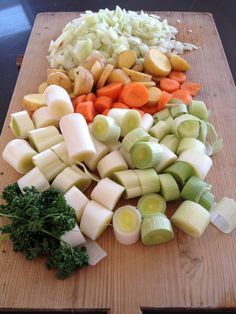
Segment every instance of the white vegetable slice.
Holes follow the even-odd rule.
[[[139,240],[140,236],[141,222],[141,215],[139,211],[133,206],[128,205],[120,207],[119,207],[115,212],[113,216],[113,229],[116,240],[122,244],[126,245],[130,245],[135,243]]]
[[[178,185],[173,176],[167,173],[165,174],[160,174],[159,177],[161,189],[161,194],[164,198],[167,201],[171,201],[180,199],[180,191]]]
[[[118,184],[112,180],[108,178],[103,178],[105,179],[100,180],[95,187],[91,193],[91,199],[95,201],[103,206],[108,209],[112,211],[115,207],[125,189],[123,186]]]
[[[28,132],[34,129],[35,129],[34,124],[29,115],[27,111],[22,111],[18,112],[11,114],[11,118],[10,127],[13,133],[16,138],[25,139],[29,138],[28,137]]]
[[[157,173],[160,173],[165,169],[171,165],[177,160],[177,156],[167,147],[163,144],[160,144],[163,150],[162,159],[160,163],[156,166],[155,167],[155,171],[156,169]]]
[[[152,115],[148,113],[146,113],[142,116],[141,121],[140,127],[147,131],[149,131],[153,125],[154,124],[154,120]]]
[[[130,154],[131,153],[129,153],[125,150],[123,146],[122,145],[119,149],[119,151],[125,160],[127,164],[130,169],[134,169],[135,168],[132,161]]]
[[[203,233],[209,224],[210,222],[210,214],[205,208],[198,204],[188,200],[186,200],[181,204],[175,212],[171,219],[172,222],[180,229],[185,232],[189,235],[195,237],[200,237]]]
[[[92,240],[87,237],[86,238],[86,242],[83,246],[86,248],[86,253],[87,253],[89,257],[88,262],[88,264],[93,266],[95,265],[105,257],[107,256],[107,254],[100,246],[97,242]]]
[[[50,109],[46,106],[47,107],[42,107],[36,110],[33,114],[32,119],[36,127],[36,128],[40,128],[45,127],[52,125],[58,128],[59,126],[59,118],[57,117],[48,110]]]
[[[175,134],[179,137],[182,138],[189,137],[194,138],[198,138],[200,129],[200,123],[198,118],[192,115],[188,114],[184,114],[174,119],[173,129]]]
[[[32,157],[38,153],[29,145],[29,144],[26,140],[20,139],[15,139],[11,141],[5,146],[5,147],[2,153],[2,158],[12,167],[19,173],[24,174],[31,170],[34,166],[32,162]]]
[[[69,157],[65,142],[64,141],[59,143],[55,145],[54,145],[50,148],[52,151],[56,153],[56,154],[59,158],[61,160],[68,166],[70,166],[74,163],[69,159]]]
[[[218,202],[215,206],[213,206],[211,214],[211,222],[221,231],[225,233],[229,233],[233,231],[236,227],[236,204],[235,200],[230,198],[225,197]]]
[[[69,205],[75,209],[77,222],[79,222],[81,218],[83,211],[89,200],[84,193],[80,191],[77,187],[73,186],[64,194],[64,196],[65,198],[68,205]]]
[[[160,191],[160,184],[159,177],[155,170],[152,168],[150,169],[138,170],[134,170],[135,173],[138,177],[140,185],[142,190],[142,194],[155,193]]]
[[[174,153],[176,153],[178,147],[180,142],[180,140],[176,135],[172,134],[167,134],[160,142],[160,144],[163,144],[168,148]]]
[[[113,179],[120,184],[125,187],[124,196],[125,199],[128,199],[140,196],[143,194],[139,179],[139,178],[135,172],[134,170],[126,170],[122,171],[119,171],[114,173],[113,175]]]
[[[158,139],[159,141],[162,140],[163,137],[168,134],[169,130],[169,128],[167,124],[166,125],[165,121],[161,120],[157,122],[149,131],[150,134],[154,137]]]
[[[110,152],[117,150],[119,150],[122,144],[120,141],[116,141],[118,142],[113,142],[107,143],[107,145],[109,148]]]
[[[33,186],[40,192],[42,192],[50,188],[50,185],[47,179],[37,167],[34,168],[22,177],[17,181],[19,187],[23,194],[23,190],[25,187],[29,187]]]
[[[151,136],[142,128],[136,128],[131,131],[124,137],[122,141],[122,145],[127,152],[130,152],[133,147],[136,143],[141,142],[149,141]]]
[[[78,113],[73,113],[75,114],[70,114],[63,117],[60,121],[60,128],[65,140],[66,146],[68,150],[69,157],[73,160],[78,162],[86,160],[89,157],[97,153],[89,131],[86,121],[82,115]]]
[[[204,143],[199,140],[194,138],[189,138],[187,137],[180,140],[179,145],[177,151],[177,155],[179,155],[184,151],[189,149],[193,149],[201,153],[206,153],[206,147]]]
[[[117,142],[119,138],[121,133],[121,129],[114,119],[113,118],[102,115],[96,115],[92,123],[92,133],[94,137],[98,140],[106,143],[113,142]]]
[[[61,240],[67,243],[72,247],[76,247],[81,245],[85,243],[86,241],[79,228],[77,224],[72,230],[66,232],[61,238]]]
[[[98,162],[97,167],[98,172],[101,178],[107,177],[111,177],[114,172],[128,169],[128,168],[127,164],[119,151],[113,151],[104,157]]]
[[[74,109],[70,98],[69,95],[65,89],[57,85],[52,84],[45,89],[44,93],[44,97],[49,110],[53,116],[60,118],[66,115],[74,112]]]
[[[149,141],[151,142],[139,142],[134,145],[130,153],[131,155],[131,159],[134,166],[139,169],[144,169],[151,168],[156,166],[161,162],[163,154],[163,150],[160,144],[153,142]]]
[[[90,238],[90,239],[95,240],[102,234],[109,225],[111,221],[112,217],[112,212],[94,201],[89,201],[85,208],[84,209],[81,220],[80,227],[81,232]]]
[[[160,195],[155,193],[149,193],[151,194],[146,194],[144,195],[138,200],[137,207],[141,214],[143,218],[151,217],[156,215],[158,213],[165,213],[166,209],[166,202],[164,198]]]

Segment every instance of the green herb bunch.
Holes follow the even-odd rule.
[[[73,229],[76,224],[75,210],[67,204],[63,194],[58,190],[51,188],[41,193],[33,187],[25,188],[23,195],[16,183],[10,185],[5,188],[2,194],[2,198],[6,203],[0,206],[0,216],[11,218],[11,223],[5,225],[0,228],[1,233],[8,234],[13,243],[13,249],[23,253],[29,261],[43,255],[47,257],[45,266],[49,269],[57,269],[56,278],[63,279],[69,276],[77,269],[87,265],[88,257],[85,248],[74,248],[60,239],[65,232]]]

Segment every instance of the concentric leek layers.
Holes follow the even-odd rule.
[[[194,172],[194,170],[192,166],[186,162],[176,161],[175,163],[166,169],[165,168],[164,173],[168,173],[172,175],[178,184],[181,189],[183,186],[190,177],[193,176]]]
[[[120,171],[128,169],[128,168],[127,164],[119,151],[113,151],[104,157],[98,162],[97,167],[98,172],[101,178],[107,177],[111,177],[114,172]]]
[[[133,147],[136,143],[141,142],[149,141],[151,136],[142,128],[136,128],[128,133],[123,139],[122,144],[123,148],[128,152],[130,152]]]
[[[148,169],[138,170],[134,170],[135,173],[138,177],[140,185],[142,190],[142,194],[154,193],[158,193],[160,190],[160,184],[159,177],[155,170],[152,168]]]
[[[189,114],[183,114],[185,115],[180,115],[180,116],[174,119],[174,123],[173,128],[174,130],[176,135],[181,138],[189,137],[194,138],[198,138],[199,135],[200,123],[197,117],[194,116]]]
[[[29,138],[28,137],[28,132],[34,129],[36,129],[35,128],[34,124],[29,115],[27,111],[21,111],[19,112],[18,112],[11,114],[11,118],[10,127],[13,133],[16,138],[25,139]]]
[[[181,230],[185,232],[189,235],[193,237],[200,237],[203,233],[209,224],[210,222],[210,213],[204,208],[200,205],[191,201],[186,200],[182,203],[175,212],[171,219],[172,222]]]
[[[99,141],[105,142],[106,143],[119,141],[118,140],[121,134],[121,129],[120,127],[112,117],[108,117],[103,115],[97,115],[94,119],[92,125],[92,133],[95,138]]]
[[[144,218],[141,227],[141,236],[143,244],[148,245],[153,245],[165,243],[173,239],[174,237],[173,229],[172,228],[171,223],[167,217],[163,214],[159,213],[154,216],[148,218]]]
[[[133,147],[131,151],[131,159],[134,166],[139,169],[145,169],[154,167],[160,163],[162,159],[163,151],[162,147],[158,144],[154,142],[137,142]]]
[[[143,218],[151,217],[156,215],[158,213],[165,213],[166,209],[166,202],[164,198],[161,195],[153,193],[148,194],[144,195],[138,200],[137,207],[141,214]]]
[[[40,192],[42,192],[46,190],[50,187],[50,185],[47,179],[37,167],[35,167],[17,181],[19,187],[22,192],[25,187],[29,187],[33,186]]]
[[[165,173],[167,174],[161,174],[159,175],[161,190],[161,194],[164,198],[167,201],[171,201],[180,199],[180,193],[178,185],[172,175]]]

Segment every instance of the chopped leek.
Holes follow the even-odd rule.
[[[160,190],[160,184],[159,177],[155,170],[152,168],[148,169],[138,170],[134,170],[135,174],[138,176],[140,185],[142,190],[142,194],[155,193],[159,192]]]
[[[180,199],[180,193],[178,185],[172,175],[165,173],[167,174],[160,174],[159,177],[161,189],[161,194],[164,198],[167,201],[171,201]]]
[[[177,157],[169,148],[162,144],[160,144],[163,150],[162,160],[161,161],[158,165],[154,167],[157,173],[160,173],[165,169],[171,165],[176,161]]]
[[[164,109],[154,114],[153,117],[156,122],[158,121],[165,120],[170,116],[170,110],[167,108]]]
[[[181,104],[177,104],[170,109],[171,116],[174,118],[176,118],[183,114],[189,113],[188,112],[188,110],[186,105],[182,103]]]
[[[139,178],[135,172],[134,170],[126,170],[122,171],[119,171],[114,173],[113,175],[113,179],[118,183],[122,185],[125,189],[124,194],[124,198],[127,199],[134,198],[142,195],[143,193],[140,182]]]
[[[77,224],[72,230],[66,232],[61,238],[61,240],[67,243],[72,247],[77,247],[84,244],[86,241],[79,228]]]
[[[202,120],[208,120],[208,111],[206,106],[204,102],[202,101],[196,100],[192,100],[190,104],[189,105],[189,113],[197,117]]]
[[[29,138],[28,137],[28,132],[34,129],[36,129],[35,128],[34,124],[29,115],[27,111],[21,111],[19,112],[18,112],[11,114],[11,118],[10,127],[13,133],[16,138],[25,139]]]
[[[133,147],[131,151],[131,156],[132,162],[135,167],[139,169],[144,169],[154,167],[158,165],[161,161],[162,159],[163,151],[162,147],[158,144],[154,142],[137,142]]]
[[[214,203],[215,199],[214,200],[214,196],[210,191],[206,191],[204,192],[203,192],[199,201],[199,204],[205,208],[209,211],[211,211],[211,209]]]
[[[149,141],[150,139],[150,135],[142,128],[136,128],[131,131],[123,138],[122,145],[127,152],[130,152],[133,147],[136,143],[141,142]]]
[[[47,179],[37,167],[35,167],[17,181],[19,187],[22,193],[24,193],[24,191],[23,191],[25,187],[29,187],[33,186],[40,192],[42,192],[46,190],[50,187],[50,185]]]
[[[192,175],[193,177],[194,170],[192,166],[186,162],[176,161],[174,164],[164,170],[164,173],[168,173],[172,175],[178,184],[180,188],[180,190],[183,186]]]
[[[200,124],[199,120],[195,116],[188,114],[184,114],[174,119],[174,123],[173,128],[176,135],[181,138],[187,137],[198,138],[199,134]]]
[[[151,193],[152,194],[148,194],[144,195],[138,200],[137,207],[141,214],[143,218],[145,218],[153,216],[160,212],[163,213],[165,213],[166,209],[166,202],[164,198],[160,195],[159,194]]]
[[[130,169],[134,169],[135,168],[132,162],[131,156],[129,152],[126,151],[123,147],[122,145],[119,149],[119,151],[125,160],[127,164]]]
[[[197,151],[201,153],[206,153],[206,147],[204,143],[199,140],[195,138],[191,138],[187,137],[186,138],[182,138],[179,143],[179,145],[177,151],[177,155],[179,155],[184,151],[189,150],[187,149],[192,149]]]
[[[154,120],[152,115],[148,113],[146,113],[142,116],[141,123],[140,127],[147,131],[149,131],[152,126],[153,126]]]
[[[98,172],[101,178],[107,177],[111,177],[114,172],[128,169],[128,168],[127,164],[119,151],[113,151],[104,157],[98,162],[97,167]]]
[[[93,121],[92,126],[92,133],[95,138],[99,141],[106,142],[106,143],[113,142],[117,142],[120,136],[121,132],[121,130],[119,126],[113,118],[102,115],[96,115],[96,116]]]
[[[215,205],[212,210],[211,215],[211,222],[221,231],[225,233],[229,233],[233,231],[235,229],[236,225],[236,203],[234,199],[229,199],[231,198],[224,197],[224,198],[220,200],[220,202]]]
[[[40,128],[45,127],[52,125],[58,128],[59,126],[59,118],[54,115],[50,112],[48,107],[46,106],[47,107],[42,107],[36,110],[33,114],[32,119],[36,127],[36,128]]]
[[[61,142],[55,145],[50,148],[55,154],[56,152],[56,154],[60,160],[64,162],[67,166],[71,166],[73,163],[69,158],[69,157],[65,142],[63,142],[65,141]]]
[[[73,186],[64,194],[64,196],[65,198],[68,205],[69,205],[75,209],[76,216],[77,222],[79,222],[81,218],[83,211],[89,200],[84,193],[80,191],[77,187]]]
[[[178,147],[180,142],[180,140],[176,135],[172,134],[167,134],[160,142],[160,144],[164,144],[167,147],[174,153],[176,153]]]
[[[165,122],[161,120],[157,122],[149,131],[150,134],[154,137],[158,139],[159,141],[162,140],[163,137],[169,133],[169,128]]]
[[[181,192],[181,197],[186,200],[190,200],[194,202],[199,202],[204,192],[208,191],[211,189],[211,185],[206,182],[195,176],[192,176],[187,182],[183,188]]]

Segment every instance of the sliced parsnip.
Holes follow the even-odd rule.
[[[22,106],[28,111],[34,111],[41,107],[46,106],[46,103],[43,94],[29,94],[24,96],[22,102]]]
[[[12,131],[16,138],[27,139],[28,137],[28,132],[34,129],[35,129],[33,122],[30,117],[27,111],[21,111],[19,112],[18,112],[11,114],[11,118],[10,127]]]
[[[50,188],[50,185],[47,179],[37,167],[35,167],[17,181],[19,187],[22,193],[25,187],[29,187],[33,186],[40,192],[42,192]]]
[[[144,73],[136,71],[123,67],[124,68],[122,68],[125,73],[130,77],[132,81],[144,82],[148,82],[151,81],[152,77],[151,75]]]
[[[152,75],[157,76],[167,76],[171,70],[171,65],[169,59],[161,52],[157,49],[153,48],[150,48],[144,59],[144,67],[146,72]]]
[[[161,96],[162,91],[159,88],[155,87],[149,87],[148,90],[149,94],[149,98],[147,104],[145,105],[151,106],[155,106],[159,100]]]
[[[171,55],[169,59],[172,67],[172,70],[179,71],[186,71],[190,69],[191,67],[187,61],[178,55]]]
[[[43,94],[45,90],[47,87],[47,82],[45,82],[41,83],[38,87],[38,92],[41,94]]]
[[[114,69],[110,74],[108,78],[108,83],[119,82],[123,83],[125,85],[131,82],[131,80],[129,76],[121,69]]]
[[[134,50],[125,50],[120,53],[119,54],[117,58],[117,66],[118,68],[122,68],[124,67],[130,69],[135,63],[137,59],[137,56]]]
[[[131,69],[138,72],[143,72],[144,68],[143,63],[139,62],[137,62]]]
[[[74,94],[77,96],[90,93],[92,89],[94,81],[93,76],[89,70],[82,66],[80,66],[79,65],[78,70],[75,71],[74,90]]]
[[[60,86],[66,90],[67,92],[71,92],[73,88],[72,82],[71,81],[69,77],[65,74],[61,72],[54,72],[50,74],[49,74],[47,78],[47,85],[56,85]]]
[[[64,196],[65,198],[68,205],[69,205],[75,209],[77,222],[79,222],[81,218],[83,211],[89,200],[84,193],[80,191],[77,187],[73,186],[64,194]]]
[[[114,68],[114,66],[110,64],[106,64],[101,74],[97,83],[97,89],[98,89],[104,86],[106,83],[110,74],[111,74]]]
[[[52,114],[49,110],[48,106],[44,107],[42,107],[36,110],[33,114],[32,119],[34,123],[36,128],[40,128],[45,127],[52,125],[58,128],[59,124],[59,118]]]
[[[104,67],[105,66],[98,61],[96,61],[92,67],[91,70],[90,70],[93,76],[94,80],[94,85],[96,85],[103,71]]]

